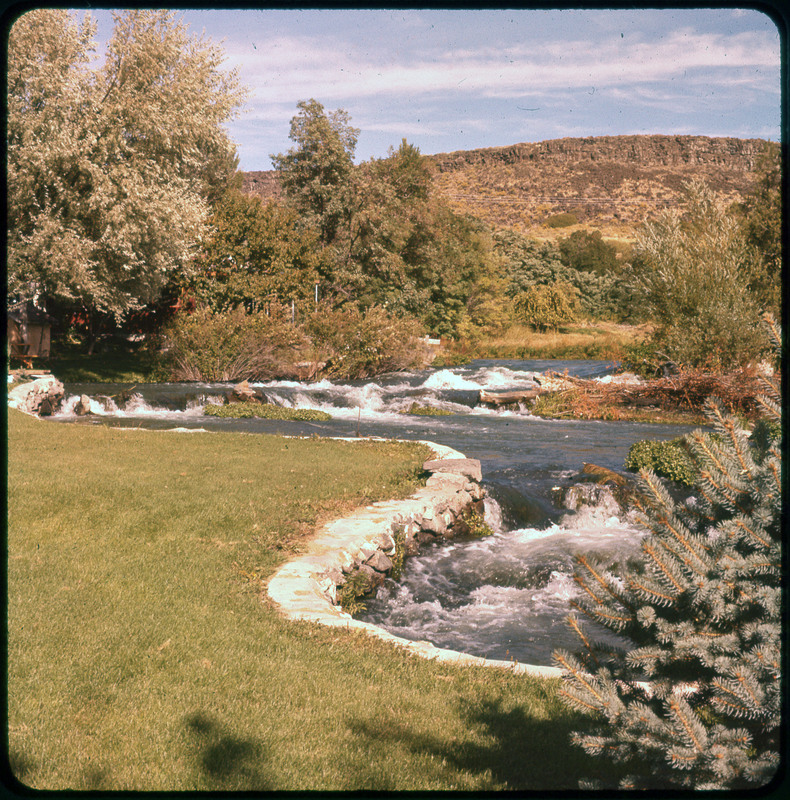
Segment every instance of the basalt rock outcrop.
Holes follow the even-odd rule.
[[[582,223],[589,225],[602,224],[636,225],[679,201],[684,182],[695,179],[704,181],[729,202],[739,201],[750,188],[755,165],[766,144],[765,140],[696,136],[634,135],[562,139],[435,155],[430,158],[436,165],[435,188],[453,204],[495,225],[537,226],[555,214],[571,212]]]

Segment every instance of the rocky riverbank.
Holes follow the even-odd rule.
[[[8,390],[8,406],[35,416],[49,416],[59,409],[64,399],[65,389],[62,383],[56,377],[49,375],[35,378],[31,381],[25,380],[26,376],[20,375],[23,382],[13,386]]]
[[[481,515],[485,492],[481,485],[480,464],[453,449],[426,441],[438,457],[423,466],[432,473],[425,486],[405,500],[380,502],[358,510],[346,518],[331,522],[320,530],[303,555],[283,565],[270,580],[267,587],[268,596],[289,619],[309,621],[331,626],[358,629],[405,648],[419,656],[459,664],[496,666],[520,672],[554,677],[560,674],[559,669],[485,659],[437,647],[426,641],[410,641],[394,635],[374,625],[354,618],[340,603],[342,588],[350,581],[360,581],[371,587],[380,582],[392,570],[400,542],[406,553],[416,553],[421,544],[467,533],[470,515]]]

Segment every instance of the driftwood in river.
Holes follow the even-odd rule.
[[[533,400],[545,391],[539,388],[533,389],[499,392],[491,392],[481,389],[479,393],[479,402],[483,404],[498,406],[525,402]]]

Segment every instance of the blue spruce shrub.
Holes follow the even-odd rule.
[[[716,433],[697,431],[687,437],[689,454],[696,468],[694,503],[676,503],[653,469],[641,470],[640,520],[646,531],[640,559],[617,575],[599,567],[591,557],[578,556],[575,579],[584,591],[570,620],[584,644],[581,653],[555,651],[555,662],[564,669],[563,699],[568,705],[596,717],[595,730],[574,733],[572,740],[593,755],[609,758],[630,774],[620,782],[620,788],[745,790],[769,783],[779,767],[781,594],[782,576],[781,527],[782,489],[778,382],[766,382],[767,394],[760,400],[765,420],[750,433],[712,399],[705,409]],[[582,622],[617,632],[633,644],[626,651],[598,644]],[[770,317],[767,325],[778,350],[781,334]]]

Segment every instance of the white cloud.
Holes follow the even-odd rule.
[[[697,80],[708,70],[720,70],[716,75],[722,82],[753,83],[756,89],[774,83],[778,92],[779,47],[767,34],[743,33],[728,36],[681,29],[657,41],[622,42],[619,38],[604,42],[587,40],[546,42],[534,47],[525,46],[498,52],[489,47],[448,52],[407,63],[358,55],[326,39],[283,37],[259,41],[254,48],[248,44],[227,46],[228,65],[240,68],[242,80],[253,86],[256,102],[293,104],[300,99],[315,97],[327,102],[378,96],[409,95],[413,98],[440,93],[474,94],[494,98],[520,97],[526,93],[543,93],[583,86],[600,88],[626,86],[648,82]]]

